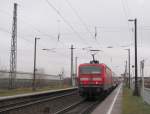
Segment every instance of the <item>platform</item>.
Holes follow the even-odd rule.
[[[0,101],[5,100],[13,99],[18,98],[27,97],[32,96],[45,94],[50,93],[48,94],[52,93],[66,90],[77,89],[77,87],[71,87],[69,88],[59,89],[51,90],[41,91],[37,91],[29,93],[19,94],[8,96],[4,96],[0,97]]]
[[[98,106],[91,114],[122,114],[122,84],[120,84],[106,99],[100,104]]]

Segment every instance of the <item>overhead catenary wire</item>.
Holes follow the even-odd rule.
[[[89,28],[86,23],[85,23],[81,17],[78,13],[77,11],[68,0],[65,0],[74,13],[78,19],[84,27],[87,32],[88,33],[89,33],[92,38],[96,40],[95,44],[96,42],[99,46],[99,42],[96,38],[95,35],[96,34],[98,34],[96,32],[98,31],[95,31],[95,34],[93,34],[92,33],[89,29]],[[94,28],[95,28],[95,27],[94,26]],[[98,35],[96,35],[96,36],[97,36]]]
[[[59,36],[60,38],[60,34],[59,34],[56,36],[52,34],[49,34],[48,32],[48,34],[42,31],[36,26],[30,23],[25,21],[26,20],[23,20],[24,19],[27,17],[25,15],[22,20],[24,23],[29,24],[27,25],[32,26],[33,30],[38,32],[39,34],[40,32],[39,37],[43,37],[51,38],[57,40],[58,38]],[[57,48],[58,44],[63,44],[61,45],[67,46],[63,43],[65,42],[56,42],[56,46]],[[20,7],[22,7],[21,4]],[[43,38],[43,39],[44,39],[45,38]]]
[[[127,20],[129,20],[129,7],[128,7],[128,1],[127,0],[121,0],[123,8],[126,17],[127,17]],[[139,38],[138,38],[140,40],[139,42],[140,42],[140,44],[142,48],[142,44],[143,44],[143,38],[142,37],[143,37],[143,31],[144,29],[142,29],[143,28],[143,26],[140,27],[140,26],[138,26],[138,29],[140,29],[141,28],[141,31],[139,31],[139,32],[141,36],[139,36]],[[130,27],[128,22],[129,32],[133,38],[133,33],[132,32],[133,32],[133,28],[132,28],[132,32],[130,31]],[[134,29],[135,29],[135,28]],[[145,29],[146,30],[146,29]],[[141,32],[141,33],[140,33]]]
[[[48,34],[46,34],[41,31],[32,24],[28,22],[24,21],[26,20],[20,20],[23,22],[29,25],[30,26],[32,26],[33,30],[38,32],[41,34],[39,35],[40,37],[45,36],[50,38],[54,37],[52,38],[58,38]],[[22,36],[18,36],[18,37],[27,42],[31,44],[32,45],[34,45],[34,42],[31,41]],[[0,32],[1,30],[3,32],[11,35],[11,32],[9,30],[2,28],[0,28]],[[67,56],[64,54],[59,52],[55,52],[62,56]],[[2,13],[6,14],[11,17],[11,14],[8,13],[4,11]],[[44,46],[40,43],[39,45],[41,48],[41,49],[46,47]],[[59,46],[58,45],[58,42],[56,42],[56,46],[55,47]],[[33,38],[31,35],[27,37],[32,37]],[[63,45],[63,42],[61,42],[62,43]],[[0,9],[0,11],[1,11],[1,10]],[[64,44],[64,45],[65,45],[66,44]]]
[[[49,37],[50,38],[56,38],[54,39],[58,38],[51,34],[48,34],[42,31],[36,26],[29,22],[28,20],[28,22],[24,19],[27,19],[25,15],[22,15],[20,16],[24,18],[22,19],[21,20],[21,21],[29,25],[30,26],[32,26],[32,28],[35,32],[36,31],[40,33],[40,35]],[[22,7],[22,5],[19,6]]]
[[[36,32],[40,33],[39,34],[38,37],[42,37],[55,38],[55,39],[58,38],[53,35],[49,34],[48,34],[44,32],[39,29],[37,29],[39,28],[29,22],[26,22],[25,17],[24,15],[23,19],[20,20],[27,25],[29,25],[31,28],[32,29]],[[3,10],[0,10],[0,14],[1,13],[5,14],[11,18],[13,16],[11,14]],[[18,37],[32,44],[33,46],[34,43],[29,40],[27,40],[24,36],[20,36]],[[2,31],[6,33],[10,34],[12,33],[7,30],[2,28],[0,28],[0,31]],[[56,47],[57,47],[59,43],[57,41],[56,43]],[[64,42],[59,42],[62,44],[65,46]],[[29,35],[26,37],[34,37],[30,35]],[[21,8],[21,5],[20,6]]]
[[[18,37],[27,42],[31,44],[32,45],[34,45],[34,41],[33,43],[32,41],[27,39],[24,37],[19,35]],[[9,30],[2,28],[0,28],[0,32],[1,31],[10,35],[11,35],[11,32]],[[38,44],[42,47],[46,47],[41,44]],[[29,36],[27,37],[31,37],[33,36]]]
[[[32,29],[35,31],[40,33],[40,35],[49,37],[50,38],[58,38],[50,34],[48,34],[44,32],[39,29],[37,28],[39,27],[37,27],[29,22],[30,21],[26,22],[28,21],[25,21],[25,18],[27,17],[23,16],[23,19],[21,19],[22,22],[30,26],[31,28],[32,26],[31,30]],[[0,10],[1,13],[6,14],[11,17],[12,17],[10,13],[6,12],[7,11]]]
[[[11,34],[11,32],[10,31],[3,28],[0,28],[0,31],[2,31],[6,33]],[[7,11],[0,10],[1,13],[6,14],[11,17],[12,17],[10,13],[6,12]],[[19,36],[19,38],[20,38],[30,43],[32,42],[28,40],[22,36]],[[23,20],[20,20],[23,22],[33,27],[35,27],[29,23],[28,23]],[[41,33],[40,30],[39,30],[36,28],[34,28],[34,30]],[[47,36],[49,35],[44,34]],[[33,45],[33,42],[32,43]]]
[[[68,26],[76,35],[78,37],[82,40],[84,44],[88,45],[88,41],[87,43],[86,39],[82,38],[81,36],[74,28],[70,23],[71,22],[67,21],[57,8],[48,0],[45,0],[49,7],[51,7],[60,17],[64,22],[67,26],[68,24]]]
[[[112,32],[116,32],[114,31],[112,31]],[[41,32],[40,30],[39,32]],[[94,27],[93,26],[93,28],[94,28]],[[37,31],[38,31],[38,30],[37,29]],[[109,32],[109,31],[108,30],[108,32]],[[78,33],[79,33],[79,32],[78,31]],[[44,35],[43,34],[43,36],[44,36]],[[48,36],[49,36],[49,35],[48,34]],[[56,37],[55,36],[55,38],[56,38]],[[110,32],[111,32],[111,31],[110,31]]]
[[[87,25],[83,20],[80,15],[79,15],[77,11],[68,0],[65,0],[72,10],[77,17],[79,19],[81,23],[85,28],[87,32],[91,34],[92,38],[93,36]]]
[[[123,9],[124,14],[126,18],[126,21],[128,26],[129,34],[130,34],[132,39],[133,35],[131,31],[130,30],[130,26],[128,21],[129,19],[129,8],[126,0],[125,1],[123,0],[121,0],[121,2]],[[126,1],[126,4],[125,2]]]
[[[31,25],[32,27],[34,27],[35,31],[37,31],[42,34],[42,31],[39,30],[39,29],[35,28],[32,23],[32,25],[28,23],[27,24]],[[45,33],[43,35],[40,35],[40,36],[46,36],[51,38],[51,37],[54,37],[54,36],[52,36],[48,34],[45,34]],[[117,31],[116,30],[113,30],[113,31],[107,31],[107,32],[119,32],[119,30]],[[58,43],[56,44],[57,47]],[[63,43],[63,42],[60,42],[60,43]],[[112,29],[114,29],[112,28]],[[93,27],[94,28],[94,27]],[[105,27],[106,28],[106,27]],[[108,27],[107,27],[108,28]],[[56,37],[55,37],[56,38]]]
[[[11,32],[10,31],[3,28],[0,28],[0,32],[1,31],[10,35],[11,35]],[[22,36],[17,36],[20,38],[31,44],[32,44],[34,43],[28,40]]]
[[[28,40],[25,38],[21,36],[17,36],[20,38],[23,40],[24,40],[32,45],[34,45],[34,42],[32,42],[29,40]],[[8,30],[1,28],[0,27],[0,31],[4,32],[11,35],[11,31],[10,33]],[[65,54],[60,52],[55,52],[58,54],[62,56],[68,56],[66,55]],[[43,49],[43,47],[46,47],[40,44],[38,45],[42,47],[40,48]],[[67,49],[67,48],[66,47],[66,49]]]

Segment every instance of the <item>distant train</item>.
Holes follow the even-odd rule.
[[[80,64],[78,70],[78,82],[79,92],[81,96],[96,96],[101,94],[106,93],[108,92],[114,88],[119,84],[117,80],[116,79],[118,78],[113,78],[112,74],[113,74],[110,68],[106,65],[102,63],[100,65],[98,61],[91,61],[93,62],[82,64]]]

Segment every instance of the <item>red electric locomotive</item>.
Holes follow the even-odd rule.
[[[103,63],[99,64],[99,62],[94,60],[89,63],[81,64],[79,65],[78,76],[79,92],[81,96],[94,96],[110,91],[113,87],[112,73],[111,69],[104,64]]]

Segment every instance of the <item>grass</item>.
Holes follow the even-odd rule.
[[[53,90],[66,88],[70,87],[68,86],[67,85],[62,87],[58,86],[49,86],[41,88],[37,88],[36,91],[32,91],[32,88],[21,88],[9,90],[0,90],[0,97],[5,96],[10,96],[20,94],[30,93],[35,92],[45,91],[49,90]]]
[[[123,114],[150,114],[150,105],[146,104],[148,103],[143,102],[142,98],[141,97],[133,96],[131,89],[129,89],[126,87],[124,87],[123,90],[123,103],[122,101],[123,105]]]

